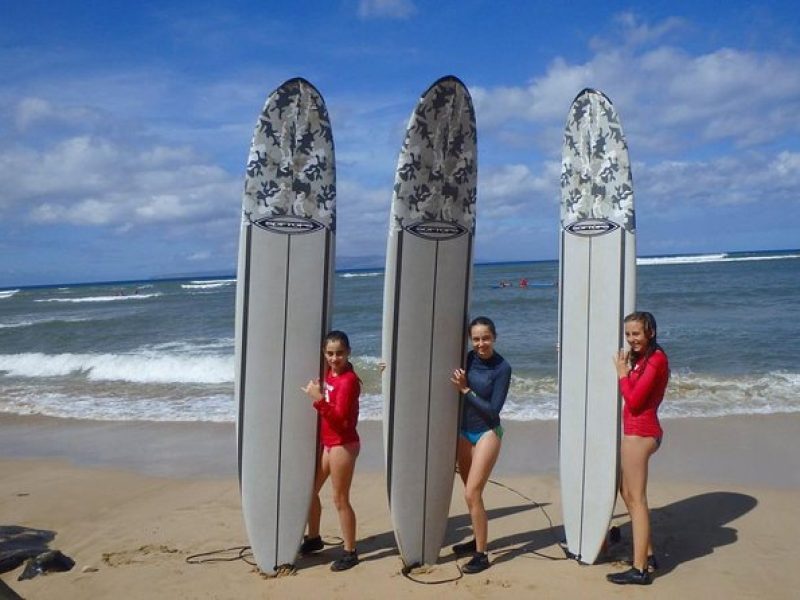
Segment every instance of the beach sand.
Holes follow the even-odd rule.
[[[490,570],[459,578],[458,563],[446,546],[437,565],[412,576],[418,580],[442,585],[424,585],[402,576],[386,500],[379,422],[361,423],[363,447],[352,489],[362,563],[350,571],[335,574],[328,569],[340,550],[331,546],[317,556],[298,560],[296,575],[267,579],[242,560],[188,564],[191,555],[246,545],[236,477],[234,428],[232,424],[163,423],[110,423],[2,415],[0,421],[0,525],[52,531],[50,545],[76,560],[75,569],[17,582],[22,566],[0,577],[23,598],[47,599],[126,598],[408,598],[437,598],[445,594],[460,598],[635,598],[796,598],[800,587],[800,569],[791,568],[790,551],[800,532],[800,414],[665,420],[665,444],[652,461],[649,491],[655,545],[662,567],[650,588],[615,587],[605,581],[605,574],[625,567],[617,561],[585,567],[565,558],[557,542],[563,538],[557,468],[557,427],[555,422],[508,422],[501,459],[484,497],[490,517]],[[471,535],[459,481],[455,484],[446,542],[448,546]],[[630,530],[622,501],[618,502],[613,522],[621,527],[623,540],[611,548],[612,559],[630,556]],[[323,537],[334,543],[339,533],[328,484],[323,491]],[[237,558],[238,549],[215,555]],[[0,551],[10,542],[0,536]]]

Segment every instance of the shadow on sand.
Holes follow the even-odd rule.
[[[738,539],[738,530],[729,524],[754,509],[758,504],[757,498],[739,493],[719,491],[694,496],[664,506],[650,509],[655,551],[659,562],[659,577],[669,573],[679,565],[713,553],[716,548],[735,543]],[[561,560],[567,558],[560,548],[565,536],[562,524],[554,524],[544,528],[526,531],[491,540],[489,546],[493,565],[527,555],[540,559]],[[630,560],[632,555],[630,521],[619,527],[621,538],[598,563]],[[456,523],[465,529],[461,538],[469,532],[469,515],[464,515],[451,519],[451,524]],[[537,509],[534,505],[514,507],[512,512]],[[490,518],[509,513],[492,511]],[[444,553],[441,563],[452,558]],[[614,518],[628,516],[624,512]]]
[[[681,564],[712,554],[716,548],[735,543],[738,539],[738,530],[728,524],[754,509],[758,504],[757,499],[749,495],[731,492],[718,491],[701,494],[660,507],[651,509],[651,522],[654,550],[659,562],[659,575],[668,574]],[[632,555],[631,528],[629,521],[620,526],[621,541],[611,547],[607,561],[630,560]],[[614,518],[623,517],[624,513]]]
[[[387,531],[358,540],[359,555],[362,561],[372,561],[385,557],[399,554],[393,531]],[[471,533],[471,522],[468,514],[461,514],[449,518],[445,537],[439,562],[440,564],[449,562],[455,559],[448,546],[462,540]],[[503,517],[525,511],[535,509],[533,505],[517,505],[493,509],[487,511],[490,520]],[[328,559],[334,554],[329,554]]]
[[[738,540],[738,530],[728,525],[755,508],[759,502],[754,497],[739,493],[719,491],[701,494],[650,510],[654,545],[659,564],[659,577],[669,573],[679,565],[713,553],[716,548],[734,543]],[[566,560],[561,548],[565,536],[562,524],[553,524],[545,528],[525,531],[492,540],[488,544],[492,563],[497,564],[527,555],[537,559]],[[386,531],[357,541],[362,561],[371,561],[398,554],[393,531]],[[438,564],[446,564],[456,560],[448,546],[471,537],[471,524],[469,515],[465,513],[449,518],[445,540]],[[598,560],[598,564],[630,560],[632,554],[630,521],[618,527],[622,538],[610,548],[608,553]],[[528,511],[543,510],[548,504],[529,503],[487,510],[490,520]],[[311,564],[335,559],[334,552],[326,551],[310,559]],[[615,520],[624,517],[626,513],[614,515]]]

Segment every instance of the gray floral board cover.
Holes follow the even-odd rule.
[[[610,100],[601,92],[591,89],[583,89],[572,103],[565,129],[562,161],[561,184],[561,224],[566,230],[578,222],[589,220],[611,221],[630,232],[635,230],[634,200],[631,174],[627,145],[618,116]]]
[[[323,98],[313,85],[300,77],[286,81],[269,96],[256,126],[249,155],[243,202],[243,221],[281,233],[303,233],[324,227],[335,231],[335,208],[336,188],[334,147],[330,122]]]
[[[423,94],[410,119],[405,139],[399,157],[395,180],[392,208],[392,231],[403,229],[421,237],[433,239],[449,239],[467,232],[474,234],[477,173],[476,128],[474,109],[469,92],[460,80],[451,75],[438,80]]]

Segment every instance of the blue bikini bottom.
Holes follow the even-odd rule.
[[[498,437],[498,438],[502,439],[504,431],[502,425],[500,425],[490,430],[485,430],[476,432],[468,431],[461,429],[459,434],[469,441],[471,445],[475,446],[483,435],[489,431],[494,431]]]

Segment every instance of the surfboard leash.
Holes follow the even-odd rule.
[[[185,558],[185,562],[189,564],[200,564],[216,562],[229,562],[241,560],[251,565],[256,566],[255,562],[250,561],[252,554],[250,546],[237,546],[229,548],[216,550],[190,555]],[[236,551],[238,553],[233,556],[223,556],[227,553]]]
[[[249,565],[257,568],[257,564],[252,558],[252,547],[248,545],[246,546],[237,546],[190,555],[185,558],[185,562],[189,564],[200,564],[216,562],[231,562],[240,560]],[[297,574],[294,564],[287,564],[278,566],[275,575],[269,575],[263,574],[268,578]],[[324,545],[334,547],[343,545],[343,538],[336,536],[332,536],[323,540]],[[237,554],[232,556],[225,556],[231,552],[237,552]]]
[[[189,564],[200,564],[216,562],[229,562],[241,560],[251,566],[258,568],[256,563],[252,560],[252,552],[250,546],[236,546],[234,547],[195,554],[186,557],[185,561]],[[261,577],[267,579],[272,579],[296,574],[297,570],[294,564],[286,564],[277,566],[274,574],[268,574],[258,570]],[[238,554],[231,556],[225,556],[224,554],[236,551]]]
[[[455,565],[458,571],[458,575],[454,577],[445,579],[428,581],[417,579],[413,577],[413,570],[423,568],[423,566],[419,563],[415,563],[411,565],[405,565],[401,570],[401,574],[407,579],[418,584],[431,585],[435,585],[454,582],[464,577],[463,576],[463,572],[459,564],[456,561]]]
[[[543,504],[538,502],[515,489],[497,480],[489,479],[488,482],[505,489],[517,495],[528,502],[534,507],[539,509],[544,515],[549,525],[548,530],[550,533],[554,544],[558,546],[564,554],[564,557],[555,557],[544,554],[535,550],[528,551],[537,556],[551,560],[565,560],[577,558],[568,550],[565,543],[558,539],[554,531],[555,527],[550,516],[545,509]]]

